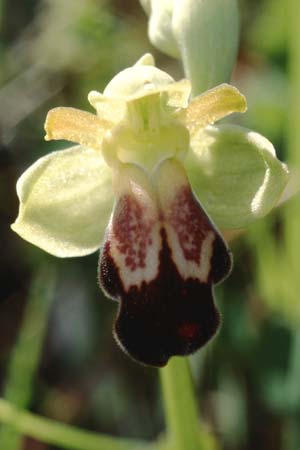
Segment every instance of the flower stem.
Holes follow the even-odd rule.
[[[14,349],[11,356],[6,376],[6,382],[4,392],[4,399],[19,408],[24,408],[28,407],[31,401],[32,389],[36,370],[39,363],[41,348],[43,343],[48,320],[48,313],[52,302],[55,279],[54,270],[47,264],[41,266],[35,276],[29,293],[21,329]],[[21,448],[23,437],[13,426],[7,425],[3,425],[0,431],[0,442],[6,450],[17,450]]]
[[[81,430],[74,427],[35,415],[26,411],[21,411],[5,400],[0,399],[0,421],[13,427],[19,432],[32,437],[42,442],[58,446],[65,449],[76,450],[131,450],[143,448],[143,443],[132,439],[116,438],[88,431]]]
[[[283,429],[283,449],[290,450],[297,448],[297,445],[300,441],[300,433],[298,409],[300,402],[300,387],[299,383],[300,373],[300,361],[299,357],[300,349],[300,330],[295,328],[293,335],[292,345],[291,345],[289,361],[289,368],[286,380],[285,381],[285,395],[286,401],[290,414],[287,415]]]
[[[288,140],[289,162],[296,166],[300,166],[300,153],[299,149],[300,141],[300,129],[299,125],[300,111],[300,35],[299,31],[300,21],[300,4],[299,0],[289,0],[288,6],[289,12],[288,22],[289,24],[288,30],[289,30],[288,36],[289,56],[289,78],[290,84],[289,97]]]
[[[192,378],[188,358],[173,357],[169,362],[167,366],[160,371],[165,408],[168,436],[173,445],[171,448],[175,450],[200,450],[204,448],[201,444],[201,426],[198,415],[198,410]]]
[[[300,128],[299,126],[300,114],[300,4],[299,0],[288,0],[288,41],[289,63],[289,111],[287,136],[288,146],[288,160],[290,165],[299,169],[300,165]],[[298,274],[300,261],[299,253],[300,243],[299,231],[300,225],[300,215],[299,198],[297,194],[294,199],[290,201],[284,210],[284,254],[287,255],[284,262],[287,268],[286,275],[286,283],[293,287],[291,291],[293,293],[286,299],[281,300],[298,305],[298,294],[300,286]],[[287,380],[288,396],[291,405],[294,405],[294,412],[286,419],[285,433],[283,437],[284,441],[284,448],[289,449],[296,448],[299,444],[300,429],[297,405],[300,395],[298,387],[300,370],[299,359],[300,340],[299,323],[299,319],[295,324],[294,338],[291,352],[289,374]]]

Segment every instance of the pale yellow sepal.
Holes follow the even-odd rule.
[[[127,99],[137,97],[150,91],[154,91],[156,89],[161,89],[162,87],[174,82],[174,80],[170,75],[154,66],[139,64],[125,69],[116,75],[107,85],[103,93],[105,96],[113,98],[120,98]]]
[[[100,150],[101,148],[101,142],[106,129],[111,125],[108,121],[101,119],[93,114],[73,108],[65,107],[57,107],[48,112],[45,123],[45,129],[46,133],[45,140],[60,140],[62,139],[77,143],[87,147]]]
[[[117,124],[122,121],[125,116],[127,110],[126,105],[126,100],[117,98],[112,98],[108,97],[97,91],[91,91],[88,95],[88,101],[95,109],[99,118],[113,124]]]
[[[189,81],[185,79],[175,82],[167,73],[160,70],[153,66],[154,60],[151,54],[146,54],[133,66],[122,71],[114,77],[106,87],[103,94],[96,91],[91,91],[88,96],[88,100],[96,110],[98,115],[101,120],[110,122],[112,124],[117,124],[126,119],[127,107],[130,103],[140,100],[144,102],[148,97],[157,95],[162,97],[162,107],[165,106],[169,108],[178,109],[187,107],[191,89],[191,85]]]
[[[186,111],[185,122],[191,134],[195,133],[198,129],[214,123],[219,120],[235,112],[244,113],[247,109],[246,98],[240,93],[238,89],[228,84],[225,83],[209,90],[193,99],[190,103]]]
[[[67,257],[80,256],[92,253],[100,247],[113,205],[113,196],[110,170],[103,161],[102,156],[96,151],[77,146],[66,150],[54,152],[37,160],[19,179],[17,185],[17,192],[20,202],[19,215],[11,228],[24,239],[53,255],[60,257]]]
[[[191,142],[191,149],[185,161],[185,166],[193,189],[201,203],[220,229],[242,228],[270,212],[277,203],[289,179],[289,173],[286,166],[277,159],[273,145],[265,138],[259,134],[237,126],[229,125],[221,125],[219,126],[209,126],[199,131],[193,138]]]

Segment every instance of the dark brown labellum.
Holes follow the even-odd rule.
[[[177,189],[170,204],[162,208],[156,219],[148,215],[145,206],[139,200],[139,196],[125,194],[119,198],[114,210],[100,258],[99,271],[100,283],[107,295],[119,301],[119,308],[114,330],[115,337],[122,348],[134,359],[146,365],[157,366],[164,366],[172,355],[189,355],[203,346],[215,335],[220,323],[220,315],[215,306],[213,296],[213,285],[226,277],[231,269],[232,261],[229,249],[193,194],[188,184]]]

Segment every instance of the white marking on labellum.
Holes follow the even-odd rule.
[[[138,198],[133,196],[124,195],[117,201],[108,230],[107,238],[110,243],[110,253],[116,265],[119,269],[120,277],[126,291],[132,286],[140,287],[143,282],[147,283],[156,277],[158,270],[158,257],[161,246],[161,240],[158,220],[153,205],[149,205],[149,210],[145,204],[140,203]]]
[[[174,261],[181,275],[186,279],[190,277],[199,279],[203,283],[208,283],[211,269],[211,261],[213,256],[214,242],[216,238],[216,232],[208,217],[194,196],[189,185],[183,185],[174,193],[173,198],[164,214],[165,228],[167,232],[167,237]]]

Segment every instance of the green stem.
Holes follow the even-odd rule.
[[[141,449],[145,444],[132,439],[116,438],[88,431],[86,431],[48,419],[18,409],[8,402],[0,398],[0,421],[13,427],[19,432],[32,437],[40,441],[66,449],[75,450],[128,450]]]
[[[55,275],[51,267],[47,264],[41,266],[34,279],[29,293],[21,329],[14,349],[11,356],[7,372],[5,389],[4,390],[4,397],[7,401],[20,408],[25,408],[29,406],[31,401],[33,384],[36,370],[39,363],[41,350],[47,326],[49,309],[52,303],[55,280]],[[17,432],[15,428],[7,425],[1,428],[0,433],[0,442],[6,450],[17,450],[21,447],[23,438],[21,434]]]
[[[290,353],[288,374],[285,383],[285,394],[287,403],[290,413],[286,419],[283,429],[283,441],[285,450],[292,450],[298,447],[296,443],[300,442],[299,412],[298,414],[300,399],[300,386],[299,382],[300,376],[300,361],[299,357],[300,349],[300,330],[295,330],[293,334],[293,339]]]
[[[0,30],[2,30],[3,24],[2,22],[3,18],[4,2],[4,0],[0,0]]]
[[[288,0],[288,41],[289,63],[289,104],[288,131],[287,137],[288,143],[288,159],[290,164],[298,169],[300,166],[300,129],[299,125],[300,115],[300,4],[299,0]],[[293,287],[288,301],[298,305],[298,293],[300,288],[299,277],[298,278],[300,260],[299,256],[300,242],[299,230],[300,226],[300,211],[299,202],[297,196],[294,201],[290,201],[284,211],[284,223],[285,227],[284,244],[284,254],[287,255],[286,261],[287,273],[289,276],[287,283]],[[286,381],[287,391],[287,396],[292,407],[290,417],[287,418],[285,425],[285,432],[283,436],[285,449],[293,449],[299,447],[299,440],[300,432],[298,408],[297,407],[300,398],[299,383],[300,366],[299,362],[300,332],[296,329],[294,334],[290,360],[289,374]],[[297,329],[299,326],[299,321],[295,323]]]
[[[295,410],[299,410],[300,398],[300,382],[299,384],[300,376],[300,360],[299,356],[300,352],[300,330],[296,329],[293,334],[292,338],[293,338],[290,352],[289,363],[289,368],[287,377],[286,382],[286,394],[288,401],[289,405],[293,407]]]
[[[201,430],[194,388],[188,358],[183,358],[175,357],[171,359],[166,367],[160,370],[166,417],[167,425],[168,437],[173,444],[172,450],[199,450],[203,448],[200,443]]]
[[[290,87],[289,96],[288,141],[289,162],[299,167],[300,163],[300,129],[299,125],[300,113],[300,34],[299,30],[300,24],[300,4],[299,0],[289,0],[288,5],[289,10],[288,25],[289,23],[288,30],[289,32],[288,36],[289,58],[289,77],[290,81],[289,86]]]

